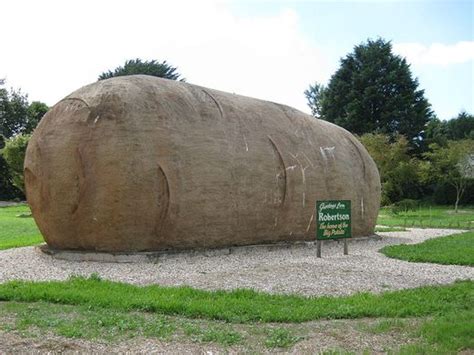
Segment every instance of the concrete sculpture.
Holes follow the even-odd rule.
[[[200,248],[315,239],[315,201],[322,199],[344,199],[352,201],[353,236],[361,236],[373,234],[380,201],[380,183],[377,168],[365,149],[349,132],[333,124],[313,118],[291,107],[156,77],[137,75],[100,81],[79,89],[56,104],[44,117],[31,138],[25,159],[25,180],[28,201],[37,225],[51,249],[121,252]]]

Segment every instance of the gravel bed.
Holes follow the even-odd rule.
[[[404,243],[408,244],[419,243],[430,238],[444,236],[462,232],[458,230],[436,229],[413,229],[403,232],[383,232],[381,239],[370,238],[356,241],[349,241],[349,255],[343,255],[343,243],[334,241],[323,242],[322,258],[316,258],[316,248],[313,243],[268,248],[262,247],[251,247],[233,248],[232,253],[228,254],[218,252],[169,255],[160,259],[158,263],[121,263],[78,262],[59,260],[40,252],[34,247],[19,248],[0,251],[0,282],[16,279],[29,280],[63,280],[72,275],[88,276],[92,273],[98,273],[102,278],[136,284],[187,285],[208,290],[221,289],[250,288],[273,293],[296,293],[304,295],[345,295],[362,291],[377,292],[416,287],[424,285],[446,284],[463,279],[474,279],[474,268],[466,266],[442,265],[426,263],[414,263],[388,258],[377,251],[384,246]]]

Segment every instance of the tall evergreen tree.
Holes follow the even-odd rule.
[[[339,125],[358,135],[366,133],[380,133],[387,134],[393,138],[400,134],[406,136],[411,144],[416,146],[422,143],[421,135],[432,114],[430,105],[424,95],[424,91],[418,89],[418,81],[412,77],[410,68],[405,59],[392,53],[392,46],[390,42],[382,39],[368,41],[355,47],[353,52],[341,59],[341,66],[331,78],[325,92],[321,110],[322,118]]]

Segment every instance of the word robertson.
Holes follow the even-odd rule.
[[[350,215],[348,214],[341,214],[337,213],[332,215],[333,214],[327,214],[319,212],[318,216],[318,220],[321,221],[341,221],[350,220]]]

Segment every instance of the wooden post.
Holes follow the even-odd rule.
[[[316,247],[317,245],[317,257],[320,258],[321,258],[321,240],[317,240]]]
[[[348,247],[347,238],[344,238],[344,255],[348,255]]]

